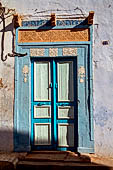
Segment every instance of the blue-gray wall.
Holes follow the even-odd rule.
[[[5,7],[15,9],[18,14],[22,15],[23,20],[30,20],[43,18],[46,19],[49,14],[55,11],[56,15],[60,14],[62,15],[69,14],[73,16],[73,14],[81,14],[81,11],[87,17],[90,10],[95,12],[94,23],[94,29],[93,64],[94,82],[93,86],[94,106],[94,128],[95,146],[95,150],[96,154],[109,157],[113,157],[113,0],[98,0],[100,1],[94,0],[1,0],[1,1]],[[0,150],[13,150],[13,113],[14,91],[14,58],[9,58],[5,63],[0,60]],[[4,57],[7,53],[12,51],[12,45],[13,47],[12,38],[12,17],[8,17],[6,20],[6,25],[5,46]],[[108,45],[103,45],[103,41],[108,41]],[[0,30],[2,30],[2,23],[0,23]],[[78,7],[81,10],[74,10]],[[2,32],[0,32],[0,39],[2,35]]]

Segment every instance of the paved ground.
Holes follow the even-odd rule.
[[[91,162],[104,165],[113,167],[113,158],[109,158],[101,157],[97,155],[93,154],[88,154],[89,158],[90,156]]]
[[[17,153],[11,152],[13,153],[9,152],[0,152],[0,170],[11,170],[16,169],[16,165],[19,160],[20,159],[24,158],[27,154],[28,153]]]

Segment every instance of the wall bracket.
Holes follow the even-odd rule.
[[[18,14],[14,14],[13,16],[14,28],[17,28],[21,26],[22,20],[21,22],[21,18]]]
[[[89,26],[91,24],[93,24],[94,12],[95,11],[90,11],[89,14],[88,18],[88,22]]]
[[[55,13],[51,13],[51,26],[56,26],[56,17]]]

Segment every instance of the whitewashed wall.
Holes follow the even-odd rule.
[[[94,124],[95,144],[95,148],[96,154],[103,156],[109,157],[113,157],[113,0],[98,0],[100,1],[94,0],[1,0],[1,1],[5,7],[15,9],[18,14],[24,15],[24,19],[30,20],[34,19],[38,20],[43,16],[52,12],[56,12],[56,15],[60,14],[64,15],[65,14],[72,14],[81,13],[80,11],[75,10],[78,6],[82,11],[87,16],[89,12],[93,10],[95,12],[94,23],[94,46],[93,51],[94,85],[93,89],[94,91]],[[14,91],[14,58],[9,58],[5,63],[0,60],[0,79],[2,78],[2,82],[0,81],[0,150],[5,150],[9,151],[13,150],[13,113]],[[5,50],[5,55],[12,50],[12,17],[6,18]],[[101,43],[105,40],[109,41],[109,45],[104,45]],[[2,35],[2,23],[0,23],[0,39]]]

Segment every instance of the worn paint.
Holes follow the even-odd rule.
[[[112,54],[113,48],[113,40],[112,36],[113,32],[113,22],[112,18],[113,14],[113,0],[102,0],[98,1],[94,0],[90,1],[91,0],[83,0],[77,1],[69,0],[71,1],[65,0],[59,0],[55,1],[51,0],[38,0],[40,1],[35,0],[33,1],[23,0],[18,1],[14,0],[1,0],[2,3],[9,8],[15,8],[18,14],[24,15],[25,20],[31,20],[35,19],[40,18],[45,15],[50,14],[54,9],[56,14],[73,14],[80,13],[80,11],[74,11],[75,7],[80,7],[85,15],[88,15],[89,11],[95,11],[94,22],[94,37],[93,60],[96,61],[97,66],[96,68],[94,64],[93,96],[94,94],[94,121],[95,125],[94,128],[95,136],[94,134],[95,140],[95,152],[102,156],[106,156],[113,157],[113,138],[112,140],[113,134],[113,102],[113,86],[112,88],[113,80],[113,52]],[[7,88],[0,88],[0,132],[1,130],[0,137],[0,150],[13,150],[13,137],[12,133],[13,129],[13,112],[14,90],[14,58],[8,58],[8,60],[4,63],[0,61],[0,76],[2,79],[3,85]],[[8,52],[12,53],[12,30],[13,26],[11,17],[6,19],[6,24],[5,47],[5,51],[4,55],[8,53]],[[109,40],[109,44],[106,46],[102,45],[102,40]],[[1,30],[2,30],[2,23],[0,26]],[[0,33],[0,38],[2,35],[2,31]],[[37,13],[41,11],[43,13]]]
[[[28,80],[27,77],[24,77],[24,82],[25,84]]]
[[[80,83],[84,83],[84,79],[80,79]]]
[[[4,84],[3,86],[2,78],[0,78],[0,88],[3,88]]]
[[[25,75],[29,73],[29,67],[26,65],[25,64],[22,71],[24,75],[25,73]]]

